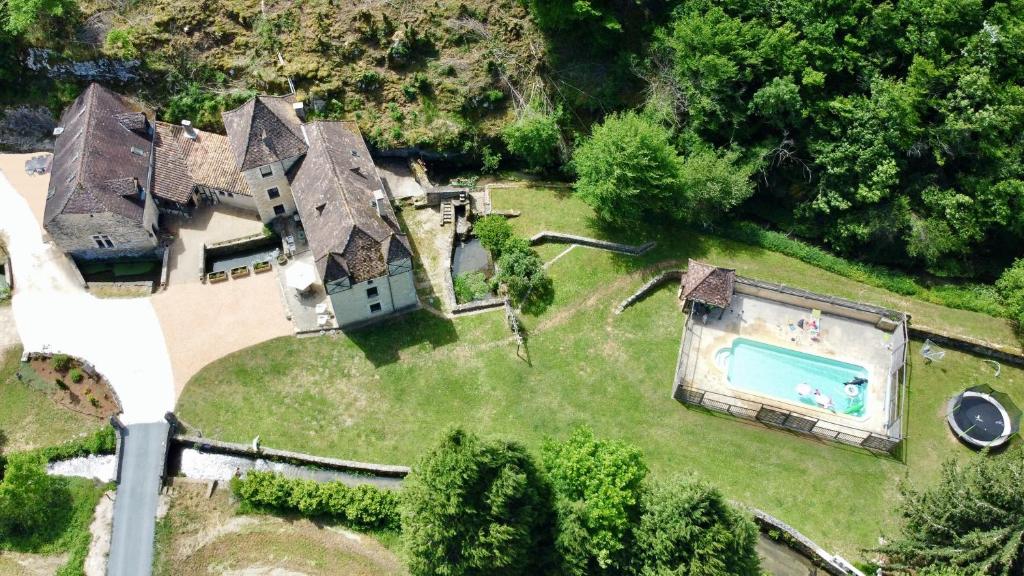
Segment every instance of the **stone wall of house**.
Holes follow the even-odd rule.
[[[290,216],[296,212],[296,205],[288,178],[286,173],[296,161],[298,157],[269,164],[272,172],[269,176],[265,177],[261,175],[259,167],[243,172],[245,178],[251,192],[256,209],[264,223],[268,223],[278,216],[273,209],[275,205],[284,205],[284,211],[283,216]],[[267,190],[276,187],[281,195],[274,199],[270,199]]]
[[[410,260],[406,267],[406,271],[390,275],[389,280],[391,288],[394,309],[399,310],[406,309],[418,305],[418,297],[415,286],[413,266]]]
[[[259,213],[254,197],[215,189],[204,189],[203,192],[216,197],[218,203],[241,210]]]
[[[152,231],[119,215],[108,213],[99,214],[65,214],[59,215],[46,225],[46,229],[57,245],[66,253],[79,259],[96,259],[155,256],[160,254],[157,237]],[[107,235],[114,244],[114,248],[100,248],[92,238],[93,235]],[[156,210],[154,206],[154,219]]]
[[[338,325],[343,327],[360,324],[405,309],[416,306],[418,302],[414,283],[413,272],[410,265],[409,270],[392,276],[383,276],[354,285],[350,288],[330,295]],[[375,303],[380,305],[380,311],[371,312],[370,307]],[[368,291],[376,287],[376,295],[368,297]]]

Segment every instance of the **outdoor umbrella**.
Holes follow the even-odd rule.
[[[308,289],[317,282],[317,276],[315,268],[310,264],[303,262],[294,262],[287,268],[286,275],[286,282],[288,286],[302,292]]]

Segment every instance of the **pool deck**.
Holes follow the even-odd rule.
[[[687,361],[693,384],[706,391],[734,398],[740,403],[753,402],[781,408],[841,426],[884,435],[889,421],[889,394],[898,393],[890,389],[889,372],[892,354],[889,343],[891,334],[865,322],[823,313],[820,320],[821,332],[816,342],[810,332],[799,328],[789,329],[801,319],[811,320],[811,309],[737,293],[733,297],[731,305],[719,320],[717,312],[711,314],[700,329],[700,336]],[[755,340],[783,348],[816,355],[864,367],[868,373],[868,393],[865,417],[852,417],[811,406],[747,393],[730,387],[726,372],[714,362],[716,353],[723,348],[730,348],[737,337]],[[693,317],[690,321],[697,324],[703,323],[701,317]]]

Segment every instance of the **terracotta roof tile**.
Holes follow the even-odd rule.
[[[158,121],[155,125],[156,131],[155,141],[156,161],[154,176],[154,195],[180,203],[186,202],[191,195],[194,186],[198,185],[239,195],[252,196],[243,175],[234,167],[228,137],[195,129],[190,129],[195,138],[187,138],[185,127]]]
[[[716,267],[690,258],[686,272],[681,279],[680,299],[684,301],[691,300],[718,307],[725,308],[729,306],[733,294],[735,277],[735,270]]]
[[[238,171],[244,171],[274,162],[300,156],[308,149],[300,120],[295,114],[292,105],[295,101],[293,96],[276,97],[272,96],[257,96],[235,109],[223,113],[222,117]]]
[[[387,274],[386,264],[411,253],[407,238],[402,233],[370,154],[357,128],[353,123],[318,121],[305,126],[310,142],[310,148],[297,170],[291,189],[320,274],[328,282],[342,276],[349,276],[354,283]]]
[[[144,205],[140,196],[132,194],[131,186],[148,187],[152,148],[147,121],[138,104],[93,82],[64,112],[59,124],[63,131],[56,139],[44,219],[44,225],[63,213],[91,213],[112,212],[137,223],[143,222]]]

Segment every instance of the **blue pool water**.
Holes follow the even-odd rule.
[[[728,363],[728,379],[732,388],[786,402],[821,407],[826,398],[832,401],[831,408],[835,413],[858,417],[866,417],[867,379],[869,374],[863,367],[797,351],[790,350],[744,338],[736,338],[731,348],[722,349],[716,356],[716,360]],[[846,385],[857,378],[865,380],[861,385]],[[821,392],[816,400],[814,390]]]

